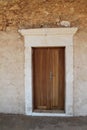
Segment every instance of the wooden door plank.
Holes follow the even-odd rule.
[[[53,106],[51,107],[55,108],[58,107],[58,101],[59,95],[58,97],[59,83],[59,74],[58,69],[59,63],[58,65],[59,61],[59,53],[58,49],[54,49],[56,50],[53,50]]]
[[[34,77],[34,103],[35,109],[44,108],[42,109],[47,108],[47,89],[49,78],[48,76],[49,72],[48,73],[49,69],[49,65],[48,67],[49,63],[47,62],[49,62],[47,54],[47,50],[45,48],[43,49],[44,48],[40,49],[42,48],[38,48],[33,50],[35,51],[34,55],[34,62],[33,60],[34,66],[34,74],[35,72]]]
[[[65,55],[64,48],[61,48],[59,49],[60,53],[60,60],[59,73],[60,73],[59,80],[59,109],[63,110],[64,109],[64,105],[65,101],[64,103],[65,97],[65,57],[64,53]]]
[[[38,89],[40,91],[40,83],[39,79],[40,75],[39,76],[40,72],[40,65],[39,67],[40,62],[40,61],[37,60],[40,58],[39,52],[40,53],[38,48],[37,52],[36,49],[33,49],[34,53],[33,51],[33,58],[34,56],[33,60],[33,64],[34,66],[33,71],[34,75],[33,73],[34,77],[34,107],[37,108],[37,106],[41,105],[40,104],[40,100],[39,95],[38,92],[39,94]],[[39,85],[38,85],[38,81],[39,81]],[[39,64],[36,63],[38,63],[39,61]],[[38,87],[37,89],[37,85]]]
[[[65,71],[64,66],[65,68],[64,59],[64,48],[52,48],[51,51],[51,67],[52,67],[51,69],[53,73],[53,80],[52,85],[53,83],[52,90],[52,95],[51,93],[52,98],[51,103],[51,109],[57,109],[61,110],[64,109],[64,93],[65,89],[64,91],[65,79]]]
[[[48,57],[49,63],[48,67],[49,71],[48,70],[49,75],[49,79],[48,86],[47,85],[48,91],[47,90],[48,94],[47,92],[48,96],[47,94],[48,98],[48,102],[47,100],[48,103],[47,108],[50,110],[52,107],[52,97],[53,91],[52,93],[53,89],[52,91],[53,85],[53,80],[51,79],[52,67],[52,63],[53,61],[52,56],[52,52],[51,48],[48,48]]]

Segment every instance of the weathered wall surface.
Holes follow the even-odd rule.
[[[0,32],[0,112],[11,113],[24,113],[24,71],[23,73],[24,67],[24,47],[22,42],[21,41],[20,37],[17,33],[13,32],[7,32],[9,33],[4,32]]]
[[[0,112],[15,113],[24,113],[24,60],[24,49],[23,40],[17,32],[18,29],[27,28],[33,28],[54,27],[61,27],[61,21],[66,20],[70,22],[72,27],[78,27],[79,29],[78,33],[77,34],[74,39],[74,111],[75,115],[87,115],[87,62],[87,1],[85,0],[31,0],[0,0],[0,53]]]
[[[0,0],[0,30],[14,29],[21,28],[29,28],[46,27],[59,27],[62,20],[67,20],[71,22],[71,26],[77,26],[81,28],[86,28],[87,26],[87,1],[85,0],[31,0]]]
[[[79,31],[75,37],[74,46],[74,111],[75,115],[87,115],[87,32],[83,31]]]

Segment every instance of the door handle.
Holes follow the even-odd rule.
[[[53,74],[54,73],[50,72],[50,80],[54,79],[53,78]]]

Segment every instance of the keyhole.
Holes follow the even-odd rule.
[[[51,81],[53,77],[53,73],[51,72],[50,72],[50,79]]]

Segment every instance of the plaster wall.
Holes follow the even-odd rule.
[[[87,115],[87,32],[83,31],[79,31],[75,37],[74,40],[74,115]]]
[[[24,113],[24,47],[23,42],[22,42],[18,33],[12,32],[0,32],[0,113]]]

